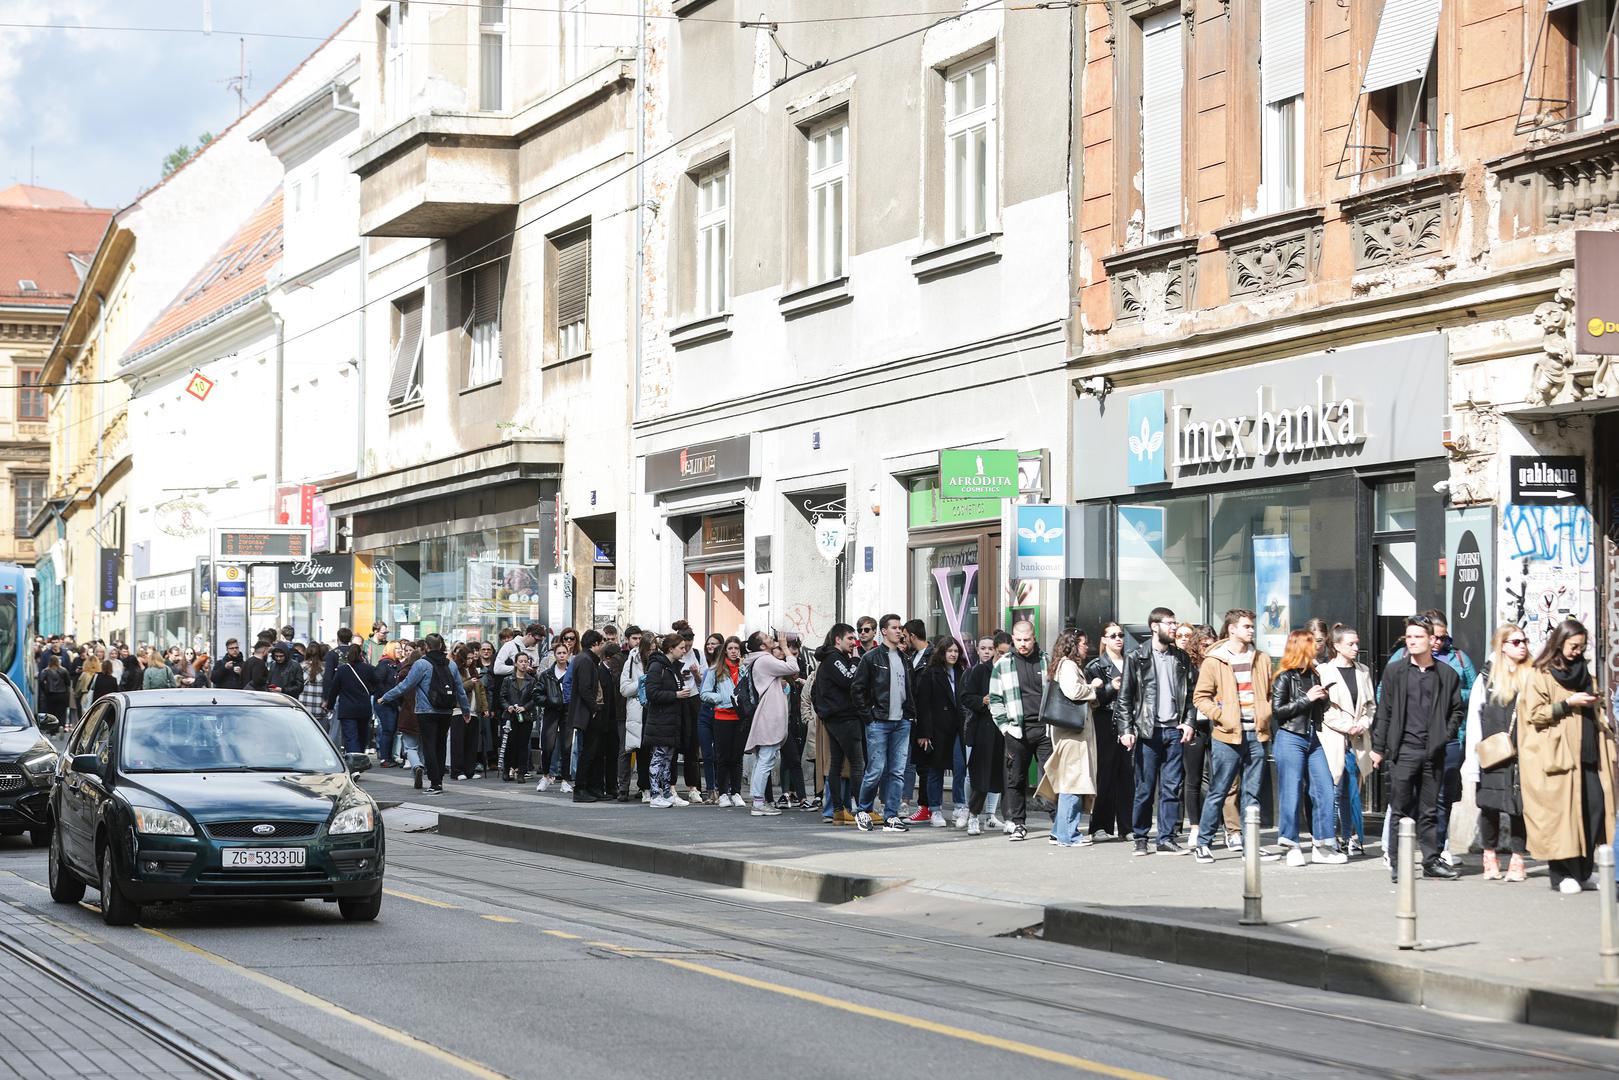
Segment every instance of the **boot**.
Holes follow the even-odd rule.
[[[1509,882],[1521,882],[1526,880],[1526,872],[1522,855],[1514,853],[1511,857],[1504,879]]]
[[[1496,850],[1486,849],[1482,852],[1483,877],[1487,880],[1499,880],[1502,876],[1499,866]]]

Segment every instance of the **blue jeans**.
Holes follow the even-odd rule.
[[[1265,758],[1264,745],[1254,732],[1244,732],[1242,744],[1232,745],[1214,738],[1210,745],[1211,778],[1194,841],[1194,847],[1209,844],[1222,819],[1224,803],[1240,770],[1241,776],[1239,811],[1244,813],[1249,805],[1257,805],[1264,772]]]
[[[1311,833],[1315,842],[1331,844],[1335,833],[1336,812],[1334,788],[1325,752],[1316,733],[1305,736],[1281,729],[1276,734],[1274,750],[1278,781],[1278,826],[1280,839],[1297,844],[1299,834],[1297,821],[1301,791],[1307,782],[1312,805]]]
[[[1133,837],[1138,840],[1145,839],[1152,821],[1155,801],[1157,805],[1157,843],[1164,843],[1172,839],[1179,822],[1182,781],[1182,747],[1179,728],[1159,727],[1149,736],[1138,736],[1134,748],[1135,788],[1133,815]]]
[[[377,736],[376,743],[380,760],[387,761],[393,759],[395,746],[398,715],[397,707],[391,704],[385,705],[378,702],[374,707],[377,719]]]
[[[944,786],[944,768],[929,768],[919,771],[922,778],[924,798],[918,801],[930,808],[935,813],[942,813]]]
[[[958,807],[966,807],[969,801],[967,754],[963,739],[957,738],[954,742],[951,768],[952,774],[952,805]]]
[[[1361,776],[1352,750],[1347,752],[1343,770],[1337,790],[1338,833],[1347,839],[1351,837],[1364,844],[1364,824],[1361,797]]]
[[[422,766],[422,762],[419,741],[416,736],[406,734],[401,737],[403,746],[402,753],[407,768],[417,768]]]
[[[1085,827],[1088,816],[1082,809],[1082,795],[1065,793],[1059,795],[1056,814],[1050,837],[1064,844],[1072,844],[1077,842],[1081,832]]]
[[[764,800],[767,786],[779,756],[781,748],[780,744],[755,747],[755,761],[750,783],[750,794],[753,803],[759,803]]]
[[[717,789],[714,726],[714,707],[705,704],[700,707],[698,722],[698,735],[705,792]]]
[[[868,758],[856,809],[870,813],[881,786],[885,818],[898,815],[909,754],[910,721],[874,721],[866,726]]]
[[[366,740],[369,717],[353,715],[343,715],[336,720],[340,726],[345,753],[364,753]]]
[[[1446,744],[1439,794],[1437,824],[1439,844],[1442,850],[1447,844],[1452,805],[1461,798],[1462,786],[1460,772],[1464,756],[1463,748],[1459,740],[1452,740]]]

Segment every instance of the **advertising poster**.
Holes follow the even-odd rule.
[[[1494,577],[1494,508],[1485,507],[1446,511],[1446,609],[1449,629],[1456,646],[1480,663],[1488,653],[1494,622],[1491,607]]]
[[[1282,656],[1292,625],[1290,606],[1291,545],[1289,535],[1284,534],[1273,536],[1256,536],[1252,539],[1254,562],[1255,599],[1254,609],[1257,616],[1256,646],[1276,659]]]
[[[1065,507],[1050,505],[1021,505],[1016,507],[1017,540],[1013,570],[1013,577],[1021,579],[1062,579],[1066,560]]]

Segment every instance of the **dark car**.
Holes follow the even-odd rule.
[[[0,675],[0,835],[13,836],[28,832],[34,846],[43,848],[49,841],[50,830],[49,795],[53,778],[58,768],[58,754],[46,736],[61,731],[61,719],[48,714],[35,715],[16,686],[5,675]]]
[[[100,891],[103,917],[112,926],[136,921],[141,905],[169,901],[296,900],[317,899],[338,904],[346,920],[374,920],[381,906],[385,854],[383,824],[376,803],[350,775],[369,764],[362,755],[340,755],[322,727],[298,704],[281,694],[226,690],[155,690],[107,695],[92,708],[73,735],[51,790],[50,889],[59,903],[78,903],[88,883]]]

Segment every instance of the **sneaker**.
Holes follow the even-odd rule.
[[[1435,858],[1425,863],[1422,868],[1422,873],[1424,877],[1448,880],[1454,880],[1460,877],[1459,872],[1439,858]]]
[[[887,819],[883,825],[883,831],[900,833],[907,832],[909,827],[905,819],[897,815]]]
[[[641,793],[641,802],[644,804],[649,804],[653,798],[649,790],[643,790]]]
[[[869,832],[873,831],[873,820],[871,814],[865,811],[861,811],[856,814],[856,825],[860,832]]]
[[[814,796],[801,802],[798,808],[803,811],[810,812],[824,810],[821,796]]]
[[[966,822],[966,834],[969,836],[977,836],[981,835],[982,829],[981,820],[978,815],[969,815]]]
[[[445,793],[442,787],[431,787],[423,794],[426,796],[441,796]],[[1576,891],[1578,891],[1577,884],[1576,882]]]
[[[1236,833],[1227,832],[1224,842],[1226,849],[1239,853],[1244,850],[1242,837],[1240,832]]]
[[[1205,844],[1199,844],[1192,849],[1192,853],[1197,863],[1204,864],[1213,864],[1215,859],[1209,846]]]
[[[659,809],[666,808],[670,808],[673,804],[665,797],[660,796],[655,798],[650,798],[649,805],[653,808]]]
[[[540,793],[548,790],[552,782],[550,776],[541,776],[535,790]]]
[[[1092,846],[1094,843],[1092,836],[1087,833],[1081,833],[1075,842],[1075,846]]]
[[[751,816],[759,817],[770,816],[779,816],[783,811],[776,806],[762,800],[757,800],[752,804],[751,811]]]
[[[1453,867],[1459,865],[1460,861],[1448,849],[1440,852],[1439,859],[1448,866]]]
[[[1007,823],[996,814],[990,813],[986,822],[987,826],[992,829],[997,829],[1006,830]]]
[[[932,815],[929,807],[923,806],[918,809],[914,814],[905,819],[908,824],[928,824],[932,819]]]
[[[967,821],[970,815],[966,807],[958,807],[954,814],[952,823],[954,827],[960,829],[966,827]]]
[[[1598,885],[1595,876],[1591,875],[1580,883],[1582,891],[1597,891]]]
[[[831,819],[832,824],[839,826],[851,825],[856,823],[856,816],[848,811],[840,808],[834,811],[834,813]]]
[[[1008,835],[1010,841],[1015,842],[1025,841],[1028,837],[1027,828],[1023,825],[1014,825]]]
[[[728,793],[718,795],[716,805],[723,808],[730,808],[730,797]]]
[[[1149,854],[1149,847],[1146,838],[1135,839],[1133,855],[1138,856],[1145,856]]]
[[[1333,848],[1318,844],[1312,845],[1311,862],[1319,864],[1334,865],[1340,865],[1348,862],[1348,857],[1344,853]]]
[[[1526,880],[1526,870],[1522,854],[1512,854],[1509,866],[1505,874],[1505,880],[1509,882],[1521,882]]]
[[[950,826],[950,821],[942,811],[931,814],[931,826],[937,828],[946,828]]]
[[[1260,861],[1264,863],[1273,863],[1282,860],[1282,853],[1269,850],[1263,847],[1259,847],[1258,852]]]
[[[424,769],[419,766],[413,770],[414,774],[413,780],[415,790],[421,790],[423,786]]]
[[[1348,841],[1347,848],[1347,854],[1351,857],[1360,857],[1365,855],[1365,849],[1363,843],[1357,839],[1352,838]]]
[[[1557,891],[1564,895],[1578,895],[1582,890],[1581,883],[1575,879],[1571,878],[1564,878],[1557,887]]]
[[[691,805],[690,801],[676,794],[672,790],[668,798],[670,806],[677,807],[683,807]]]
[[[1286,865],[1294,867],[1300,867],[1306,865],[1307,861],[1306,857],[1302,849],[1296,843],[1286,846]]]
[[[571,794],[574,790],[573,784],[569,780],[564,780],[561,782],[560,789],[561,793],[566,794]]]
[[[1093,841],[1100,842],[1110,841],[1115,838],[1107,829],[1098,829],[1090,834]]]
[[[1502,876],[1496,850],[1487,849],[1482,852],[1482,877],[1486,880],[1499,880]]]
[[[1179,844],[1175,840],[1171,839],[1157,843],[1156,848],[1156,852],[1177,855],[1182,855],[1187,854],[1187,849]]]

